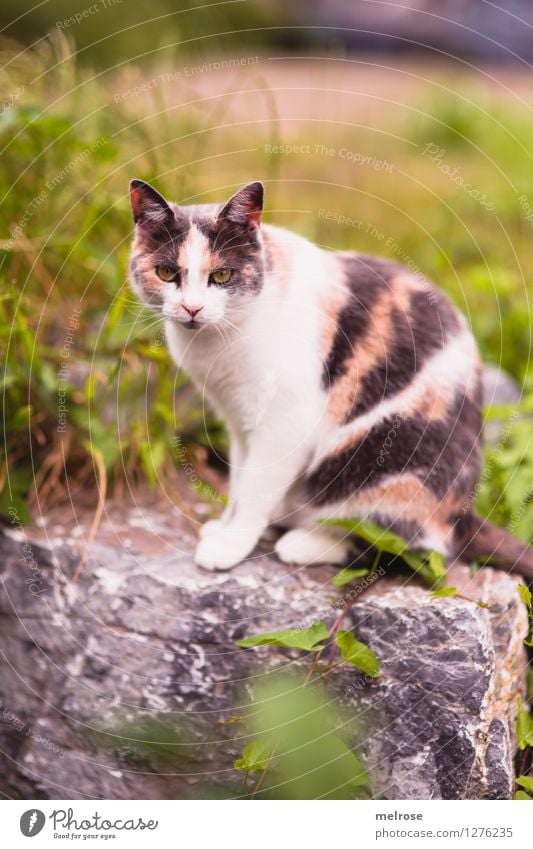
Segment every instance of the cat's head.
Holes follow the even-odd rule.
[[[230,321],[241,313],[245,305],[260,293],[263,282],[263,257],[259,231],[263,202],[263,185],[254,181],[241,189],[222,205],[178,206],[165,200],[154,188],[139,179],[130,183],[130,196],[135,226],[135,235],[130,260],[131,281],[139,296],[164,317],[193,330]]]

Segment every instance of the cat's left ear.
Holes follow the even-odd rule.
[[[258,228],[261,222],[263,203],[264,190],[261,182],[256,181],[248,184],[233,195],[220,211],[218,217],[219,221],[225,219],[230,222],[244,227],[249,227]]]

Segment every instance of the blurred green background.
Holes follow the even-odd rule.
[[[499,444],[489,450],[479,498],[479,508],[526,540],[533,539],[533,461],[530,420],[533,404],[530,297],[533,262],[533,197],[531,72],[520,65],[474,67],[461,56],[445,58],[433,51],[390,53],[369,42],[362,53],[342,29],[334,32],[316,26],[317,16],[302,20],[300,4],[234,2],[211,5],[195,2],[187,9],[159,0],[149,5],[110,1],[84,16],[91,4],[45,3],[30,12],[11,0],[3,4],[2,87],[0,114],[2,231],[0,237],[2,386],[3,402],[0,512],[26,522],[30,510],[85,493],[94,498],[96,480],[104,475],[109,495],[122,481],[160,483],[179,465],[175,435],[204,458],[226,446],[223,427],[204,416],[200,402],[169,361],[158,326],[136,303],[125,281],[132,226],[126,188],[131,177],[142,177],[177,202],[221,201],[247,180],[262,179],[266,187],[266,220],[290,227],[327,247],[383,254],[422,271],[444,288],[470,321],[486,362],[504,366],[523,393],[520,406],[497,411],[505,422]],[[83,19],[64,25],[76,13]]]

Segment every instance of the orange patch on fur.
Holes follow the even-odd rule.
[[[458,509],[458,499],[452,491],[442,501],[414,475],[408,472],[397,476],[393,476],[349,498],[349,509],[354,511],[355,515],[371,511],[396,520],[406,520],[414,523],[430,532],[435,531],[439,534],[446,534],[449,530],[451,518]]]
[[[409,411],[409,415],[418,414],[426,418],[429,422],[444,421],[448,414],[453,397],[453,392],[450,398],[450,392],[442,390],[438,386],[423,394],[420,399],[413,406],[412,411]]]

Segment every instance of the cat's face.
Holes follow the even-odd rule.
[[[130,186],[130,195],[135,225],[135,234],[130,261],[130,273],[133,286],[142,299],[164,317],[194,331],[208,325],[222,325],[235,319],[249,301],[260,293],[263,281],[263,261],[259,230],[263,200],[263,188],[260,182],[251,183],[240,190],[225,205],[179,206],[167,202],[158,192],[146,183],[135,179]]]

